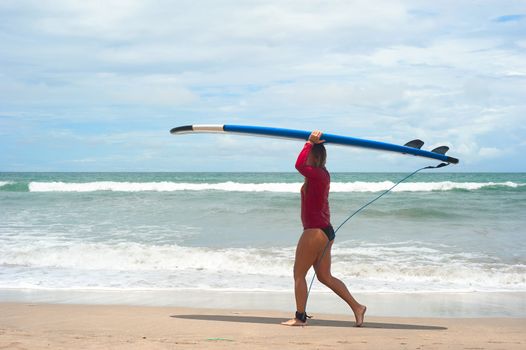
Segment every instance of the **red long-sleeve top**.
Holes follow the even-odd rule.
[[[305,178],[305,182],[301,189],[301,218],[304,229],[313,228],[324,228],[330,225],[330,212],[328,199],[330,186],[330,174],[324,167],[320,168],[307,165],[307,159],[314,144],[307,142],[298,156],[295,167]]]

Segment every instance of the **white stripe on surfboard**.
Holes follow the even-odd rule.
[[[193,124],[192,129],[194,132],[209,132],[213,133],[224,132],[223,127],[223,125],[194,125]]]

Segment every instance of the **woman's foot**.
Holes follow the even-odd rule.
[[[304,322],[295,318],[290,320],[282,322],[281,323],[282,325],[291,326],[306,326],[307,324],[307,322]]]
[[[365,313],[367,309],[366,306],[362,305],[361,305],[359,309],[353,313],[355,313],[356,324],[355,322],[355,327],[360,327],[363,325]]]

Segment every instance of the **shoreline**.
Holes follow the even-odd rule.
[[[383,349],[420,348],[446,349],[450,348],[507,349],[522,349],[526,343],[526,318],[424,318],[367,316],[363,328],[353,328],[354,320],[347,316],[328,314],[317,314],[307,327],[286,327],[278,323],[291,317],[291,312],[251,310],[175,307],[161,307],[102,305],[61,305],[25,303],[0,303],[0,348],[33,349],[88,349],[101,348],[124,349],[264,349],[273,348],[362,349],[379,348]]]
[[[160,307],[178,307],[249,310],[272,310],[280,312],[289,312],[294,309],[295,304],[293,292],[234,291],[177,290],[57,290],[35,289],[0,289],[0,303],[30,303],[64,305],[100,305]],[[456,292],[406,293],[370,293],[358,292],[353,294],[360,302],[368,306],[368,315],[384,317],[403,317],[490,318],[494,317],[507,318],[526,318],[526,292],[472,292],[460,293]],[[350,309],[340,298],[330,291],[313,292],[309,298],[307,310],[311,313],[325,313],[347,315]]]

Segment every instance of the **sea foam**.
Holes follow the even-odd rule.
[[[98,182],[77,183],[55,182],[29,182],[29,192],[91,192],[100,191],[133,192],[152,191],[163,192],[186,191],[215,191],[238,192],[263,192],[296,193],[300,190],[302,183],[246,183],[232,182],[210,183],[160,182],[123,182],[102,181]],[[470,191],[493,187],[514,188],[521,187],[526,185],[512,182],[486,182],[482,183],[472,182],[458,182],[445,181],[441,182],[416,182],[402,183],[392,191],[399,192],[418,192],[464,190]],[[384,191],[392,187],[395,183],[390,181],[374,182],[358,182],[331,182],[331,192],[375,192]]]
[[[181,288],[198,287],[205,290],[219,289],[248,290],[263,288],[277,291],[290,289],[294,252],[294,247],[271,248],[226,248],[218,249],[172,245],[151,245],[127,242],[114,244],[102,243],[72,243],[65,245],[41,245],[28,242],[22,246],[18,245],[0,251],[0,266],[4,266],[3,276],[0,280],[0,287],[15,280],[38,287],[57,287],[56,283],[65,286],[80,288],[96,287],[101,288]],[[348,283],[352,283],[354,290],[395,292],[428,291],[526,291],[526,265],[520,264],[509,265],[482,254],[464,253],[451,253],[447,247],[435,248],[416,242],[407,242],[402,244],[392,245],[366,244],[353,248],[342,246],[334,248],[332,270],[334,274]],[[23,274],[31,273],[30,279]]]

